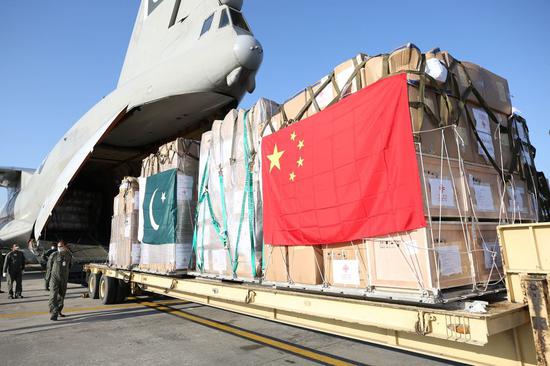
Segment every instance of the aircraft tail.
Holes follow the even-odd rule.
[[[166,46],[167,36],[173,26],[179,21],[187,17],[190,13],[200,2],[200,0],[142,0],[138,13],[129,45],[127,51],[124,63],[118,83],[119,86],[132,79],[150,68],[156,64],[162,56],[163,51]]]

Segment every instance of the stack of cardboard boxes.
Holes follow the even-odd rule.
[[[176,173],[176,203],[177,211],[174,230],[176,238],[174,243],[155,244],[145,242],[143,234],[144,224],[144,217],[147,213],[144,209],[144,202],[145,192],[140,196],[139,213],[139,231],[138,236],[141,243],[141,254],[139,264],[140,270],[162,273],[173,273],[179,271],[185,271],[194,267],[193,258],[193,246],[194,218],[196,206],[197,179],[199,160],[199,142],[180,138],[161,146],[156,154],[152,154],[142,162],[142,173],[139,179],[140,187],[146,187],[146,181],[148,177],[175,169]]]
[[[140,260],[140,245],[138,239],[139,193],[139,185],[137,179],[132,177],[125,177],[122,182],[119,188],[119,194],[114,198],[113,213],[111,229],[111,236],[109,250],[109,263],[114,266],[121,268],[130,268],[138,264]]]
[[[361,54],[337,67],[331,74],[284,103],[279,114],[272,118],[264,135],[318,112],[334,102],[389,75],[408,73],[410,109],[426,215],[428,224],[426,228],[348,243],[335,243],[318,246],[271,246],[267,242],[264,250],[265,280],[269,282],[340,289],[353,288],[371,291],[406,291],[437,296],[442,290],[460,287],[476,292],[503,278],[495,227],[500,223],[537,220],[537,206],[520,166],[532,164],[533,153],[527,140],[525,123],[515,123],[512,131],[511,121],[517,121],[517,116],[513,116],[508,85],[506,80],[475,64],[457,61],[448,52],[436,50],[423,54],[415,45],[409,44],[388,54],[371,57]],[[524,140],[526,155],[516,160],[513,148]]]

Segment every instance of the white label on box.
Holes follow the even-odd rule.
[[[487,113],[483,110],[476,108],[472,108],[474,116],[474,118],[476,122],[476,128],[478,132],[482,132],[486,133],[490,135],[491,133],[489,117]]]
[[[185,175],[181,173],[177,175],[177,201],[187,200],[191,200],[193,196],[193,190],[194,180],[192,176]]]
[[[449,276],[462,273],[461,261],[461,257],[459,249],[459,246],[455,245],[449,246],[436,248],[438,255],[439,267],[439,271],[442,276]]]
[[[216,272],[222,273],[227,271],[227,254],[225,249],[221,249],[219,250],[213,250],[212,253],[212,269],[215,273]]]
[[[483,242],[484,257],[484,261],[485,269],[490,270],[495,264],[498,268],[502,268],[502,262],[500,250],[498,242]]]
[[[429,180],[431,195],[431,205],[437,207],[450,207],[452,208],[456,207],[454,196],[454,191],[451,179],[430,178]]]
[[[495,150],[493,140],[491,135],[487,133],[481,132],[478,133],[480,139],[492,158],[494,159],[495,157]],[[486,156],[485,152],[482,147],[482,146],[478,141],[478,153],[484,157],[486,158]]]
[[[475,194],[476,204],[476,208],[481,211],[495,211],[495,209],[492,192],[490,184],[482,184],[474,183],[473,186]]]
[[[131,263],[134,264],[139,264],[140,260],[141,252],[141,247],[139,243],[132,243],[131,250]]]
[[[333,276],[333,280],[335,284],[354,285],[360,285],[359,270],[359,265],[358,260],[334,260],[332,264]]]
[[[508,206],[508,212],[526,212],[527,210],[524,200],[525,191],[523,187],[517,187],[513,188],[511,187],[507,187],[508,195],[509,199]]]

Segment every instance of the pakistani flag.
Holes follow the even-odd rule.
[[[171,244],[176,242],[177,207],[176,200],[176,184],[177,170],[173,169],[168,171],[151,176],[146,179],[144,198],[142,207],[143,213],[143,243],[150,244]]]

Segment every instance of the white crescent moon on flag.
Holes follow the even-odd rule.
[[[159,227],[159,226],[155,221],[153,213],[153,204],[155,196],[158,190],[158,188],[153,192],[149,205],[149,217],[152,228],[156,231],[158,231]]]

